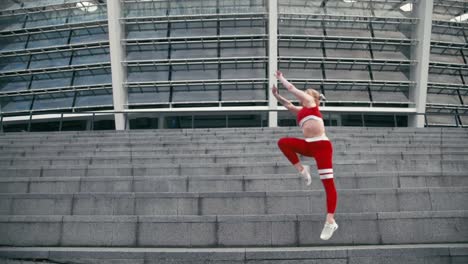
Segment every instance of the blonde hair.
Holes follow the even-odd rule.
[[[310,88],[308,89],[306,89],[305,93],[312,96],[313,97],[316,104],[317,105],[321,104],[320,103],[320,99],[321,95],[317,90]]]

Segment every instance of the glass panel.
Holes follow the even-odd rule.
[[[286,34],[301,35],[320,36],[324,36],[324,30],[321,22],[319,21],[294,20],[290,19],[284,18],[280,16],[280,18],[278,22],[278,26],[279,34]]]
[[[443,74],[445,75],[440,74],[436,74],[429,72],[428,80],[429,82],[440,83],[462,84],[463,84],[463,82],[460,76],[461,75],[455,75]]]
[[[108,47],[103,49],[93,49],[79,50],[74,52],[73,56],[72,65],[100,63],[110,62],[110,56]]]
[[[167,59],[169,55],[169,50],[168,45],[140,45],[142,46],[136,45],[130,45],[132,46],[127,46],[127,60],[131,61],[132,60],[160,60]]]
[[[461,105],[461,102],[456,90],[449,90],[445,92],[452,92],[452,94],[436,94],[428,93],[427,96],[427,103],[431,104],[435,104],[454,105]]]
[[[379,59],[400,60],[409,60],[410,58],[410,51],[409,47],[405,46],[389,45],[384,45],[372,44],[372,48],[373,54],[375,59]]]
[[[201,58],[211,58],[218,57],[218,47],[217,43],[209,43],[207,44],[198,43],[194,44],[175,44],[171,45],[171,59],[180,59]]]
[[[325,96],[326,94],[327,101],[332,102],[370,102],[369,94],[368,91],[364,90],[352,90],[348,91],[334,90],[328,90],[330,91],[326,91]]]
[[[68,13],[68,11],[56,11],[54,12],[48,12],[30,13],[28,14],[28,18],[26,22],[26,28],[41,27],[45,26],[58,25],[66,24]]]
[[[14,91],[27,90],[29,86],[32,77],[26,76],[23,77],[18,77],[0,78],[0,91],[3,92]]]
[[[395,127],[395,119],[393,115],[364,115],[365,126],[368,127]]]
[[[33,121],[31,124],[31,132],[44,132],[55,131],[59,131],[60,123],[59,121],[53,121],[43,122]]]
[[[69,23],[80,23],[94,21],[106,20],[107,18],[107,9],[105,5],[97,5],[97,10],[93,11],[89,11],[92,9],[88,9],[88,11],[77,8],[73,9],[69,16]]]
[[[408,103],[409,101],[409,92],[407,87],[400,87],[402,88],[394,87],[396,88],[390,87],[377,90],[376,90],[372,87],[371,86],[371,90],[373,102],[379,103],[382,102],[390,103],[394,102],[403,103]]]
[[[159,118],[145,117],[137,117],[133,114],[129,116],[130,129],[155,129],[159,128]]]
[[[0,31],[11,31],[18,30],[23,28],[23,25],[26,19],[26,15],[14,15],[16,16],[12,16],[0,17]]]
[[[262,125],[262,119],[264,120],[261,115],[246,115],[248,114],[243,115],[239,114],[240,115],[229,115],[228,118],[228,127],[261,127]]]
[[[468,127],[468,115],[460,115],[460,117],[462,124],[463,127]]]
[[[22,0],[21,2],[25,3],[24,4],[24,8],[28,8],[45,6],[52,5],[62,4],[66,2],[63,0],[43,0],[39,1],[35,0]],[[68,2],[70,2],[69,0]]]
[[[0,51],[5,52],[5,51],[20,50],[24,49],[26,45],[27,37],[28,36],[15,36],[13,37],[2,37],[0,43]]]
[[[169,2],[173,2],[172,0],[170,1],[151,1],[129,2],[124,2],[124,17],[136,17],[157,16],[165,16],[167,13],[167,9]]]
[[[74,97],[74,93],[54,93],[52,94],[36,95],[35,98],[33,105],[33,110],[59,109],[70,108],[72,107]]]
[[[64,66],[68,66],[70,61],[71,56],[71,52],[53,52],[51,53],[44,53],[32,55],[32,57],[30,67],[31,69],[44,68],[59,67]]]
[[[203,80],[218,79],[218,72],[217,65],[190,65],[190,69],[187,70],[187,66],[180,65],[174,65],[172,69],[173,69],[172,74],[172,80]],[[205,69],[202,68],[205,67]]]
[[[161,81],[168,81],[169,79],[169,67],[167,66],[149,66],[137,67],[129,66],[131,67],[127,67],[128,74],[127,78],[128,82],[140,82]]]
[[[12,112],[29,111],[31,106],[32,100],[32,96],[20,96],[16,97],[6,97],[0,98],[0,105],[2,112]]]
[[[206,87],[198,86],[191,86],[189,87],[173,87],[173,94],[172,101],[175,103],[200,102],[219,102],[219,86],[204,86]]]
[[[265,78],[266,73],[265,71],[266,65],[260,64],[253,64],[248,63],[244,64],[221,64],[221,79],[246,79],[261,78]]]
[[[169,103],[169,87],[150,87],[146,88],[129,88],[128,99],[130,105],[145,104],[154,104]]]
[[[375,80],[380,81],[410,81],[409,76],[409,68],[407,67],[400,67],[392,71],[391,69],[382,71],[373,70],[372,73]],[[374,69],[375,67],[371,68]],[[375,66],[378,67],[380,66]]]
[[[77,29],[72,31],[72,35],[70,41],[71,44],[84,43],[88,43],[102,41],[108,40],[108,35],[107,26],[103,27],[92,27],[84,29]]]
[[[287,43],[280,43],[279,50],[278,49],[279,55],[278,53],[279,56],[290,57],[324,57],[323,51],[321,47],[285,47],[290,45],[287,44],[289,44],[294,45],[294,42],[293,42],[286,44]],[[318,42],[317,45],[321,45]]]
[[[7,71],[24,70],[28,67],[27,66],[29,60],[29,56],[10,56],[12,57],[8,57],[0,58],[0,71],[5,72]]]
[[[93,90],[91,91],[83,91],[77,92],[76,102],[75,103],[75,107],[84,107],[105,106],[112,106],[113,104],[113,100],[111,92],[111,90]]]
[[[221,57],[241,57],[262,56],[266,56],[266,48],[264,43],[262,42],[223,42],[219,44],[221,48],[220,52]]]
[[[461,64],[465,64],[464,59],[461,53],[461,50],[452,49],[436,48],[432,47],[431,49],[430,60],[432,62],[441,62],[450,63]]]
[[[127,24],[126,27],[127,36],[125,37],[128,39],[136,39],[143,38],[141,39],[154,38],[164,38],[168,36],[168,24],[166,23],[160,23],[156,24],[150,23],[141,23],[139,24]]]
[[[210,36],[217,35],[217,28],[216,22],[210,22],[204,21],[206,22],[175,22],[171,23],[171,27],[170,34],[171,37],[186,37],[191,36],[195,37],[202,36]]]
[[[3,131],[6,132],[24,132],[28,131],[28,124],[26,123],[22,123],[18,124],[3,124]]]
[[[109,119],[111,120],[99,120],[94,122],[93,126],[93,130],[115,130],[115,120],[113,119]],[[110,118],[108,117],[107,117],[105,118]],[[98,116],[97,118],[99,118]]]
[[[324,14],[324,10],[321,6],[322,2],[320,1],[298,0],[279,0],[278,3],[278,12],[281,13],[296,13],[317,14]]]
[[[110,73],[110,69],[104,70],[106,69],[103,69],[99,70],[93,70],[92,72],[88,71],[76,71],[73,83],[74,86],[86,85],[103,84],[111,84],[112,82],[112,77]]]
[[[362,117],[360,114],[345,114],[341,115],[341,125],[344,126],[363,126],[363,122]]]
[[[266,21],[262,20],[237,20],[233,21],[220,21],[220,35],[237,35],[266,34]]]
[[[371,34],[368,23],[354,23],[332,22],[324,22],[326,32],[328,36],[337,36],[360,37],[371,37]]]
[[[334,15],[355,16],[362,16],[371,17],[372,15],[371,5],[367,2],[363,2],[365,3],[359,1],[347,2],[340,0],[330,0],[326,2],[326,13],[330,15]]]
[[[241,101],[262,100],[267,100],[266,88],[264,84],[257,84],[253,85],[249,84],[244,84],[240,85],[222,85],[222,101]]]
[[[31,34],[30,37],[27,48],[29,49],[32,48],[39,48],[44,47],[55,46],[66,45],[68,40],[69,35],[69,31],[55,31],[57,32],[52,32],[37,34]]]
[[[179,15],[202,14],[216,14],[217,12],[216,8],[217,6],[216,0],[193,0],[189,1],[181,0],[175,0],[170,2],[170,6],[169,15]]]
[[[68,121],[63,121],[62,126],[62,131],[81,131],[86,130],[87,126],[87,121],[85,120],[70,120]]]
[[[325,43],[325,50],[327,57],[334,58],[362,58],[362,59],[366,58],[370,59],[371,57],[368,45],[360,44],[343,44],[329,43]]]
[[[456,120],[455,115],[451,115],[447,114],[448,115],[440,114],[427,114],[426,119],[427,117],[427,122],[428,126],[456,126],[457,124]]]
[[[181,128],[193,128],[192,123],[192,116],[178,116],[174,117],[170,116],[172,117],[166,117],[165,121],[166,123],[165,127],[170,129]]]
[[[338,70],[331,69],[327,69],[325,70],[327,78],[327,79],[331,79],[340,80],[338,79],[345,80],[370,80],[370,78],[369,71],[364,69],[362,70],[342,70],[338,69]]]
[[[235,13],[244,13],[261,12],[265,12],[266,10],[265,1],[263,0],[219,0],[219,5],[220,13],[228,13],[226,14]]]
[[[64,73],[66,74],[62,74],[40,75],[35,75],[32,82],[31,87],[31,89],[40,89],[44,88],[61,87],[67,87],[71,85],[71,73]]]
[[[21,8],[21,3],[14,2],[14,0],[2,0],[4,1],[0,1],[0,9],[3,10],[12,10]]]
[[[222,128],[227,127],[227,123],[226,116],[224,115],[215,116],[217,115],[213,116],[195,116],[194,119],[194,128]]]

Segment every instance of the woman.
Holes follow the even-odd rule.
[[[275,76],[283,85],[286,89],[290,92],[299,100],[301,107],[296,106],[279,94],[276,86],[272,86],[272,91],[277,100],[290,111],[297,115],[297,120],[303,132],[304,139],[296,138],[281,138],[278,143],[279,147],[284,154],[305,179],[307,186],[311,184],[310,170],[309,166],[302,165],[297,154],[298,153],[304,156],[313,157],[316,161],[317,166],[320,177],[325,189],[327,198],[327,215],[324,227],[320,237],[324,240],[328,240],[338,228],[334,218],[337,201],[337,195],[333,177],[332,158],[333,153],[332,144],[325,134],[325,130],[322,116],[319,110],[319,102],[322,95],[313,89],[307,89],[305,92],[298,89],[287,80],[280,71],[276,71]]]

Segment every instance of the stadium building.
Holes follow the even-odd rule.
[[[276,82],[272,73],[278,68],[300,89],[311,87],[321,91],[328,99],[322,106],[327,126],[468,126],[467,1],[329,0],[320,1],[292,0],[220,0],[176,1],[127,0],[119,1],[29,0],[3,0],[0,9],[0,110],[4,131],[33,131],[107,129],[230,127],[247,126],[287,126],[295,124],[294,118],[285,112],[270,94],[269,87]]]
[[[468,0],[61,0],[0,0],[0,264],[58,264],[63,263],[102,264],[356,264],[443,264],[468,263]],[[327,97],[317,109],[311,99],[291,88],[307,108],[295,108],[270,88],[278,84],[281,96],[300,104],[273,76],[278,69],[300,90],[314,88]],[[296,118],[283,105],[295,113],[303,126],[297,127]]]

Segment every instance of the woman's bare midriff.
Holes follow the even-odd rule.
[[[322,120],[316,120],[312,119],[305,122],[302,127],[303,134],[305,138],[309,138],[321,136],[325,134],[325,128]]]

